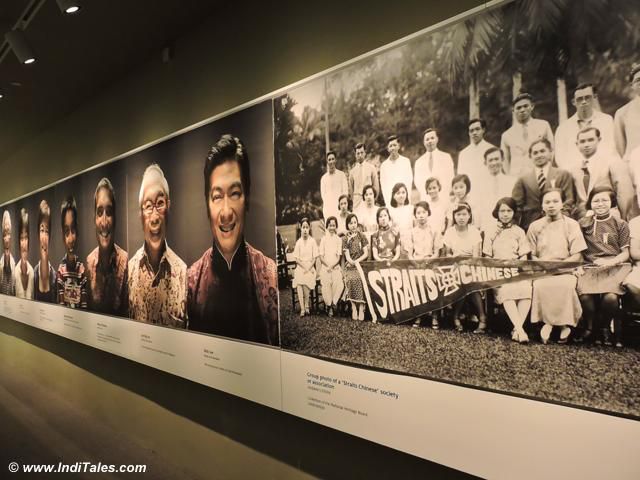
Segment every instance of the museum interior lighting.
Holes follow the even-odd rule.
[[[29,44],[23,31],[21,30],[13,30],[6,33],[5,37],[21,64],[33,64],[36,60],[36,56]]]
[[[80,0],[56,0],[57,3],[61,11],[66,14],[72,14],[76,13],[81,9],[82,5]]]

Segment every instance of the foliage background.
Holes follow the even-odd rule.
[[[485,139],[499,146],[501,134],[512,124],[511,100],[518,91],[528,91],[536,100],[535,117],[547,119],[554,130],[560,121],[575,112],[568,102],[576,85],[589,81],[597,88],[601,110],[612,115],[629,99],[630,91],[627,75],[632,63],[640,61],[640,4],[626,0],[520,0],[504,4],[448,27],[413,39],[404,44],[358,62],[297,88],[274,100],[277,225],[295,223],[301,214],[319,218],[321,205],[319,182],[325,170],[325,152],[330,149],[337,152],[338,168],[346,172],[353,163],[353,147],[358,141],[367,144],[368,160],[376,165],[386,158],[386,138],[393,133],[400,137],[402,154],[414,161],[423,153],[422,132],[429,127],[438,128],[439,148],[452,154],[456,162],[458,152],[468,144],[467,125],[468,119],[480,116],[488,122]]]

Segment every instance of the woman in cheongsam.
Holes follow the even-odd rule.
[[[611,346],[610,329],[611,320],[613,319],[616,338],[616,346],[622,347],[621,338],[621,324],[618,307],[620,295],[625,293],[623,282],[631,271],[629,260],[630,232],[628,223],[611,214],[611,209],[616,207],[616,196],[610,187],[595,187],[590,193],[586,208],[594,214],[583,218],[579,222],[588,248],[583,254],[585,260],[589,265],[585,266],[578,278],[577,288],[586,325],[581,339],[588,339],[594,329],[597,334],[596,342]]]
[[[489,227],[485,233],[483,248],[483,254],[488,257],[499,259],[526,260],[531,249],[525,233],[513,220],[516,210],[516,201],[510,197],[505,197],[498,200],[492,214],[497,221],[493,226]],[[531,306],[532,284],[528,279],[504,284],[494,289],[496,303],[503,306],[513,326],[512,339],[523,344],[529,341],[523,326]]]
[[[399,235],[391,228],[389,211],[385,206],[378,209],[376,217],[378,228],[377,232],[371,237],[371,245],[373,253],[373,259],[377,261],[392,260],[397,260],[400,255],[400,244]]]
[[[359,230],[358,217],[354,214],[350,214],[347,218],[347,224],[348,232],[343,238],[342,243],[344,255],[344,265],[343,269],[346,292],[346,299],[351,302],[352,314],[353,320],[364,320],[365,297],[364,288],[357,265],[368,258],[369,250],[369,243],[366,236]]]

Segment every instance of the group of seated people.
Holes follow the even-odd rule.
[[[614,189],[607,185],[597,186],[591,190],[585,204],[585,214],[579,220],[569,217],[565,208],[565,190],[553,184],[540,185],[540,218],[529,216],[523,229],[523,211],[514,195],[499,198],[491,211],[492,222],[483,221],[480,229],[476,219],[484,213],[475,210],[469,196],[471,182],[467,174],[454,175],[450,188],[450,198],[440,198],[442,186],[436,177],[427,178],[424,187],[430,199],[410,205],[408,187],[400,182],[392,187],[390,207],[375,205],[375,193],[371,185],[364,186],[361,206],[353,213],[349,211],[349,197],[339,198],[339,215],[324,219],[325,232],[319,243],[312,237],[310,220],[304,217],[299,224],[300,235],[293,252],[296,267],[293,279],[300,305],[300,317],[309,314],[309,295],[319,277],[328,316],[335,315],[342,300],[349,302],[353,320],[364,320],[366,305],[364,287],[356,265],[362,261],[424,260],[435,257],[452,256],[488,257],[500,259],[580,262],[582,266],[564,273],[533,280],[523,280],[505,284],[494,289],[495,302],[503,307],[512,325],[512,340],[522,343],[530,341],[524,326],[526,319],[539,326],[540,340],[549,343],[554,328],[558,329],[558,343],[565,343],[571,338],[577,342],[589,340],[602,344],[622,347],[622,325],[619,307],[620,297],[627,292],[640,301],[640,266],[632,267],[631,262],[640,262],[640,216],[628,223],[619,216]],[[452,306],[452,323],[456,330],[463,331],[464,308],[466,304],[478,321],[473,333],[484,334],[488,328],[485,303],[480,292],[474,292]],[[442,312],[430,312],[431,327],[438,330],[443,319]],[[419,318],[414,325],[419,326],[423,318]]]

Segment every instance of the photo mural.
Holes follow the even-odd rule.
[[[617,439],[602,448],[628,466],[627,437],[638,431],[640,408],[640,120],[640,5],[624,0],[544,2],[521,0],[498,2],[412,36],[168,138],[1,206],[0,311],[4,316],[319,423],[482,476],[505,476],[504,463],[483,436],[497,427],[510,459],[538,445],[535,427],[546,424],[550,450],[576,460],[584,449],[566,425],[580,425],[587,443],[606,431]],[[521,479],[557,474],[552,459],[527,473],[508,466]],[[585,473],[605,475],[594,462],[582,463]],[[446,435],[454,424],[464,435]]]

